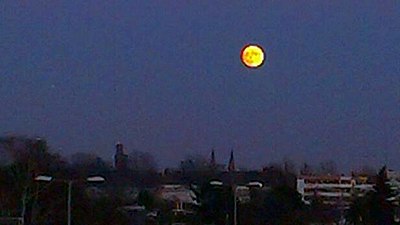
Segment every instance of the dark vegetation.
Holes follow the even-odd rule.
[[[170,224],[174,222],[184,222],[188,224],[213,224],[220,225],[233,224],[233,210],[234,200],[232,187],[228,185],[218,187],[210,185],[209,181],[219,176],[215,170],[204,165],[204,160],[198,165],[189,161],[181,161],[180,172],[170,176],[159,174],[155,168],[155,162],[150,155],[134,151],[127,171],[116,171],[112,164],[92,154],[80,153],[76,154],[68,161],[57,154],[51,152],[45,140],[22,137],[5,137],[0,139],[0,217],[23,217],[26,224],[67,224],[67,184],[62,181],[74,180],[72,191],[72,224],[117,225],[136,223],[123,207],[131,205],[144,206],[147,212],[156,212],[156,216],[145,218],[145,224]],[[249,201],[238,206],[238,224],[264,225],[273,224],[289,225],[318,224],[329,224],[336,220],[334,209],[325,207],[317,198],[309,205],[305,205],[295,188],[296,174],[290,162],[285,162],[283,166],[275,165],[264,168],[269,172],[264,175],[254,175],[268,183],[268,188],[251,190]],[[394,195],[385,180],[385,167],[376,176],[375,190],[361,198],[355,197],[351,207],[345,213],[348,224],[387,225],[394,224],[395,207],[386,200]],[[192,188],[200,205],[194,208],[195,214],[188,216],[176,216],[171,210],[171,205],[153,193],[160,184],[172,182],[186,184]],[[93,175],[103,176],[107,182],[99,183],[89,183],[84,180]],[[330,162],[321,166],[322,172],[327,173],[335,172],[336,168]],[[50,175],[56,179],[50,182],[34,181],[38,175]],[[300,173],[308,173],[311,169],[308,165],[304,165]]]

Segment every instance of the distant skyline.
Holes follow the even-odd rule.
[[[298,164],[333,160],[345,171],[358,168],[366,164],[377,167],[387,162],[390,168],[400,169],[400,104],[400,1],[267,1],[263,0],[245,1],[147,1],[143,0],[110,2],[93,0],[79,1],[19,1],[5,0],[0,3],[0,114],[0,133],[44,137],[55,151],[67,156],[77,152],[93,152],[108,160],[112,159],[117,141],[122,142],[128,151],[135,149],[153,154],[161,167],[176,166],[186,155],[199,154],[208,157],[214,147],[218,162],[227,164],[231,149],[235,151],[236,167],[258,168],[271,162],[280,162],[284,158],[290,158]],[[248,69],[240,62],[240,51],[248,42],[263,46],[267,60],[260,69]]]

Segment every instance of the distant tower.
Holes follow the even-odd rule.
[[[228,167],[228,171],[230,172],[235,171],[235,165],[233,151],[232,149],[230,156]]]
[[[215,169],[216,167],[215,153],[214,149],[212,149],[210,163],[211,168]]]
[[[117,170],[120,171],[127,169],[127,166],[128,156],[124,153],[123,146],[121,143],[117,143],[116,146],[116,152],[114,158],[114,165]]]

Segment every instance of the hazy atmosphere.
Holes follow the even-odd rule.
[[[159,167],[175,166],[186,156],[194,153],[208,156],[214,147],[218,162],[227,163],[231,149],[235,151],[235,160],[239,167],[258,168],[270,162],[289,158],[298,163],[334,160],[344,172],[367,164],[378,167],[386,162],[392,169],[400,169],[398,162],[400,150],[400,5],[397,1],[282,1],[131,1],[1,1],[0,6],[0,118],[0,131],[2,135],[12,134],[44,137],[53,150],[67,156],[77,152],[93,152],[108,160],[112,159],[117,141],[123,142],[128,152],[135,149],[153,154],[157,160]],[[266,62],[260,69],[248,69],[240,62],[240,51],[248,42],[262,45],[266,53]]]

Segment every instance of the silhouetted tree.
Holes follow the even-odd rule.
[[[295,189],[283,184],[283,185],[274,187],[270,190],[252,190],[250,194],[251,198],[250,202],[244,204],[240,204],[238,208],[239,213],[238,214],[240,224],[251,224],[255,225],[276,224],[288,224],[302,225],[308,223],[306,207],[302,201],[300,196]]]
[[[128,155],[128,168],[134,171],[151,171],[153,172],[157,170],[157,164],[155,159],[153,155],[147,152],[137,151],[139,150],[132,150]]]
[[[372,202],[370,211],[371,217],[375,224],[393,224],[394,208],[388,200],[392,195],[390,187],[386,182],[387,181],[386,166],[384,166],[379,172],[376,179],[375,190],[374,194],[370,196],[373,198],[371,200]]]
[[[181,161],[180,167],[183,172],[186,173],[203,171],[207,171],[211,170],[211,167],[208,161],[204,156],[197,154],[194,154],[186,156],[185,160]]]
[[[346,218],[347,224],[352,225],[358,225],[371,224],[372,220],[370,216],[371,216],[369,210],[371,207],[370,203],[371,205],[372,194],[374,193],[368,193],[367,195],[361,198],[356,198],[351,204],[349,209],[346,214]]]
[[[33,179],[38,175],[43,174],[59,174],[64,171],[65,163],[58,155],[49,153],[49,148],[45,140],[38,138],[34,139],[20,136],[10,136],[0,138],[0,148],[7,153],[12,163],[5,166],[2,172],[4,182],[0,182],[3,196],[2,200],[8,204],[1,209],[2,212],[11,212],[12,216],[17,216],[16,213],[25,218],[26,224],[29,224],[31,219],[32,206],[36,196],[36,184]],[[10,210],[10,208],[17,209],[16,211]]]
[[[318,169],[318,173],[322,175],[337,175],[339,174],[336,163],[334,161],[330,160],[326,161],[321,162]]]
[[[290,159],[291,158],[285,157],[283,160],[283,169],[286,174],[291,174],[296,175],[296,173],[297,175],[296,166],[295,162]]]
[[[264,213],[263,211],[264,219],[265,224],[296,224],[301,225],[306,223],[304,215],[305,211],[305,208],[300,196],[295,189],[291,188],[287,186],[280,186],[272,189],[266,196],[263,202],[264,206]]]
[[[272,163],[267,166],[263,168],[263,172],[271,187],[288,186],[292,188],[296,188],[296,175],[288,166],[288,162],[281,163],[283,164]],[[286,166],[286,171],[285,168],[285,164]]]
[[[358,174],[360,175],[367,176],[373,176],[377,174],[377,170],[371,166],[369,165],[363,165]]]
[[[350,224],[383,225],[390,224],[395,224],[394,219],[394,206],[390,203],[388,199],[392,196],[392,192],[387,182],[386,165],[380,169],[380,170],[376,177],[376,182],[374,188],[374,190],[363,197],[355,199],[350,208],[347,214],[347,219]]]
[[[227,186],[213,186],[208,183],[204,183],[201,188],[198,198],[201,204],[199,211],[203,224],[209,224],[213,223],[217,225],[225,225],[229,221],[231,221],[233,209],[233,193],[231,187]]]
[[[140,191],[138,195],[138,200],[137,200],[139,205],[144,206],[145,206],[146,209],[149,210],[153,209],[155,205],[155,196],[147,190],[142,190],[144,191]]]
[[[312,166],[306,163],[304,163],[300,169],[300,175],[311,175],[315,174],[315,172],[313,168],[311,167]]]
[[[75,173],[75,176],[82,177],[86,177],[92,175],[102,175],[106,174],[110,171],[112,167],[111,163],[109,163],[105,162],[102,158],[94,154],[90,153],[85,153],[79,152],[72,155],[70,160],[71,164],[70,166],[72,171],[70,172]]]
[[[329,205],[325,204],[322,197],[317,195],[315,192],[314,196],[312,196],[310,200],[311,204],[307,207],[307,216],[309,220],[310,221],[314,223],[327,224],[333,223],[335,220],[336,215],[332,215],[332,214],[336,209],[336,207],[334,206]]]

